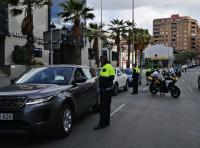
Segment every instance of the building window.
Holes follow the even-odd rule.
[[[42,48],[34,48],[33,51],[33,57],[42,58]]]
[[[102,54],[106,56],[107,58],[107,50],[102,50]]]
[[[112,61],[117,61],[117,54],[118,56],[117,52],[112,51]]]

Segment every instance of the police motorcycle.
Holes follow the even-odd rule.
[[[161,96],[162,93],[170,93],[173,98],[178,98],[180,95],[180,91],[179,87],[174,84],[176,83],[178,79],[176,75],[172,73],[165,71],[162,72],[164,79],[162,80],[161,78],[153,76],[152,75],[147,78],[150,83],[149,89],[152,94],[154,95],[158,93],[159,91]]]

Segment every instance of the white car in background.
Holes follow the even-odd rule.
[[[117,67],[116,69],[115,67],[115,77],[113,83],[113,95],[117,95],[120,89],[125,90],[123,91],[128,91],[129,87],[128,84],[129,86],[128,81],[128,77],[122,70],[122,69]],[[96,73],[98,76],[99,74],[99,73],[101,69],[102,68],[99,68]]]

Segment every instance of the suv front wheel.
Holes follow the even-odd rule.
[[[57,127],[57,136],[61,138],[66,137],[71,133],[72,125],[73,114],[72,113],[72,109],[69,105],[65,104],[62,108],[59,116]]]

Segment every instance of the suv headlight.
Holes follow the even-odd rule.
[[[31,99],[26,102],[26,105],[31,105],[38,104],[50,101],[54,96],[51,96],[42,98]]]

